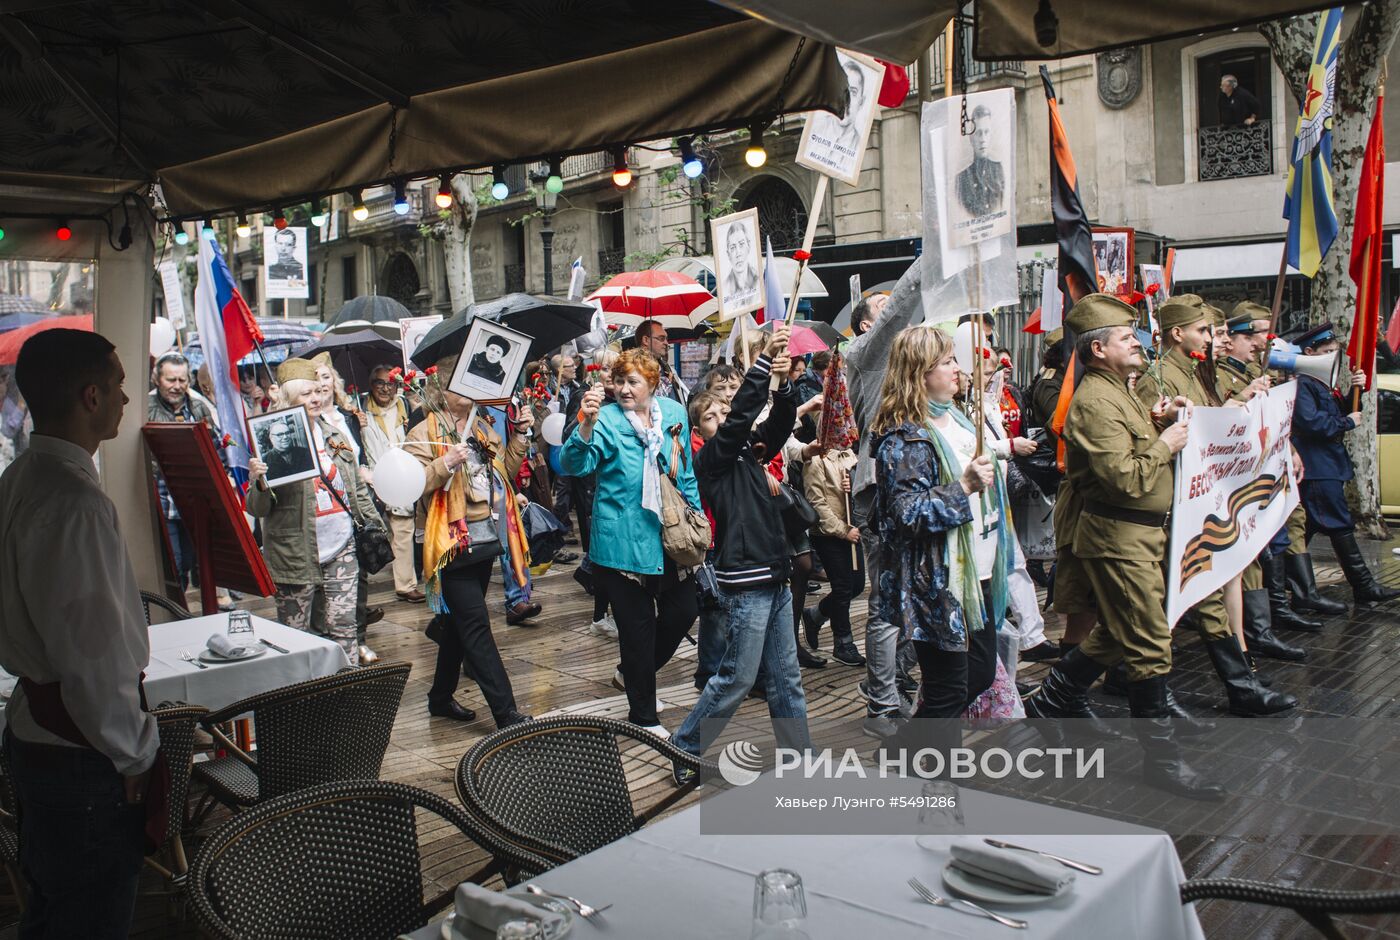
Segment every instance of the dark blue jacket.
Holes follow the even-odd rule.
[[[1343,442],[1343,434],[1356,426],[1343,410],[1339,400],[1328,386],[1311,376],[1301,375],[1296,379],[1298,387],[1292,423],[1291,440],[1303,463],[1305,480],[1352,480],[1353,468]]]

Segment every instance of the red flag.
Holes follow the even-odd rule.
[[[893,108],[901,106],[910,91],[911,83],[906,68],[879,59],[885,70],[878,98],[879,104],[887,108]]]
[[[1398,297],[1391,316],[1386,334],[1386,341],[1393,354],[1400,347],[1400,297]]]
[[[1377,93],[1374,115],[1366,147],[1358,188],[1349,273],[1357,288],[1357,306],[1348,345],[1348,357],[1352,370],[1362,370],[1366,376],[1364,388],[1370,390],[1374,381],[1376,349],[1380,321],[1379,305],[1382,286],[1381,273],[1385,161],[1383,123],[1383,90]]]
[[[1036,309],[1028,319],[1021,331],[1030,334],[1043,334],[1045,331],[1042,325],[1042,308],[1038,307]]]

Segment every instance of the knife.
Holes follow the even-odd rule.
[[[265,646],[271,649],[284,654],[289,653],[289,650],[283,647],[273,643],[263,638],[259,638],[259,642]]]
[[[1005,849],[1013,849],[1033,853],[1050,859],[1070,868],[1093,875],[1103,875],[1103,869],[1099,867],[1080,862],[1050,853],[985,837],[984,842],[994,847]]]

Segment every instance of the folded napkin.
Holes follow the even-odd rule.
[[[1001,886],[1028,893],[1053,894],[1074,881],[1075,873],[1054,862],[1044,861],[1030,853],[994,848],[974,839],[960,839],[951,845],[952,866],[970,875]]]
[[[217,633],[210,636],[207,642],[207,648],[217,655],[228,658],[235,658],[247,655],[252,646],[235,643],[226,633]]]
[[[530,920],[539,922],[546,937],[556,936],[563,926],[564,918],[562,914],[544,909],[520,897],[487,889],[472,883],[462,883],[456,890],[454,901],[454,917],[452,932],[453,940],[473,940],[479,936],[493,937],[500,926],[513,920]]]

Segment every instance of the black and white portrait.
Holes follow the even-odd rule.
[[[716,293],[721,319],[726,320],[763,306],[762,261],[759,239],[757,208],[753,208],[712,220],[711,224],[715,258]]]
[[[320,469],[312,437],[309,414],[303,406],[249,417],[248,421],[251,431],[256,456],[267,465],[266,483],[271,487],[319,476]]]
[[[433,315],[421,317],[403,318],[398,321],[400,327],[402,352],[405,372],[419,368],[411,360],[412,355],[430,330],[444,319],[441,315]]]
[[[948,150],[945,167],[954,176],[948,189],[952,196],[949,207],[950,241],[954,246],[966,246],[1007,234],[1010,230],[1010,201],[1014,199],[1014,170],[1009,146],[1013,133],[1011,122],[1013,115],[1009,88],[974,94],[967,97],[965,122],[961,117],[945,130],[944,140]]]
[[[448,390],[478,402],[493,403],[509,400],[514,393],[532,342],[531,337],[492,321],[477,318],[472,320],[466,343],[448,386]]]
[[[1095,228],[1092,235],[1099,291],[1126,298],[1133,293],[1133,230],[1124,228]]]
[[[281,229],[269,227],[263,229],[263,238],[266,296],[272,299],[309,299],[309,288],[306,274],[307,264],[307,241],[305,227],[288,227]]]
[[[858,182],[864,155],[877,105],[884,69],[877,61],[864,55],[838,50],[837,55],[847,82],[847,113],[840,118],[826,111],[815,111],[808,114],[796,156],[796,162],[833,178],[853,185]]]

